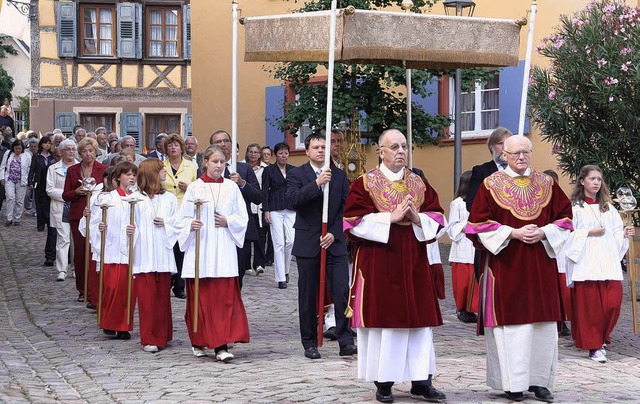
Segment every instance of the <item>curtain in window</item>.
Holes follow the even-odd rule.
[[[112,16],[113,18],[112,10],[108,9],[100,9],[100,55],[113,55],[113,38],[112,33],[113,29],[113,25]]]
[[[83,54],[88,55],[96,55],[97,53],[96,40],[97,42],[97,9],[93,8],[84,8],[84,35]]]
[[[177,57],[178,55],[177,43],[178,37],[178,14],[177,10],[165,10],[165,57]]]
[[[150,37],[150,41],[149,43],[150,47],[149,52],[152,57],[163,57],[162,40],[162,10],[151,10],[149,17],[150,25],[149,29]]]

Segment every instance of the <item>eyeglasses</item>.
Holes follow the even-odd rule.
[[[518,157],[521,155],[525,157],[525,158],[530,156],[532,152],[530,151],[522,151],[514,152],[504,151],[504,152],[513,157]]]
[[[217,145],[225,143],[231,143],[231,140],[225,139],[220,139],[213,142],[213,143]]]

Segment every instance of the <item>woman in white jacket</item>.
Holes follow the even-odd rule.
[[[76,151],[76,144],[72,139],[67,139],[62,141],[58,147],[61,155],[61,160],[49,167],[47,172],[46,191],[51,200],[50,209],[50,225],[57,230],[56,249],[56,268],[58,272],[57,281],[64,281],[67,274],[69,263],[69,251],[71,243],[71,233],[69,221],[63,221],[63,214],[65,202],[62,197],[68,167],[69,168],[79,162],[75,159]]]
[[[135,209],[135,233],[133,271],[138,301],[141,343],[145,352],[155,352],[166,347],[172,339],[171,282],[172,274],[178,273],[172,247],[176,244],[179,229],[176,225],[177,199],[175,195],[165,191],[161,183],[166,180],[166,170],[163,162],[157,159],[147,159],[140,164],[137,177],[137,181],[143,200],[137,203]]]
[[[616,324],[620,313],[623,289],[622,284],[623,276],[620,262],[628,248],[629,243],[627,236],[635,234],[633,226],[625,227],[618,212],[612,204],[607,186],[603,179],[602,169],[594,165],[587,165],[582,168],[571,196],[573,207],[573,223],[574,229],[564,248],[567,259],[567,283],[571,286],[572,310],[572,335],[578,348],[589,350],[589,358],[598,362],[607,362],[605,345],[610,343],[610,335]]]
[[[19,226],[23,211],[25,197],[28,181],[28,176],[31,163],[31,154],[24,153],[24,146],[21,140],[15,140],[11,145],[10,149],[4,154],[0,168],[0,185],[4,186],[5,190],[7,205],[6,213],[7,219],[4,226]]]

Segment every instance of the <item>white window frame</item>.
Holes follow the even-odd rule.
[[[475,119],[474,128],[482,127],[482,112],[498,111],[499,114],[500,112],[499,108],[486,109],[482,109],[482,93],[488,91],[494,91],[498,92],[498,97],[500,92],[500,82],[497,87],[486,90],[481,82],[477,81],[475,84],[474,96],[475,94]],[[449,112],[452,119],[455,119],[455,81],[451,77],[449,80],[449,102],[450,110]],[[492,133],[495,128],[489,128],[485,129],[468,131],[462,131],[462,138],[483,137],[487,137]],[[455,133],[455,122],[452,121],[450,128],[450,132],[449,138],[453,140]],[[462,94],[466,94],[468,92],[463,91]]]
[[[294,139],[295,139],[295,150],[298,151],[305,150],[305,140],[307,136],[311,135],[311,131],[309,125],[309,121],[305,120],[299,128]],[[295,94],[295,100],[297,104],[300,98],[299,94]]]

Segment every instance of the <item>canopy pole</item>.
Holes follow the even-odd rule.
[[[335,48],[337,9],[337,0],[332,0],[331,9],[331,20],[327,86],[327,99],[325,129],[325,160],[323,170],[330,169],[330,161],[331,157],[330,150],[331,145],[332,113],[332,109],[334,82]],[[324,297],[326,286],[326,249],[321,248],[318,300],[318,319],[317,338],[318,346],[322,346],[323,338],[324,314]],[[330,183],[323,185],[322,233],[322,238],[327,234],[328,226],[328,213],[329,193]]]
[[[238,78],[238,65],[237,61],[238,45],[238,0],[232,0],[232,114],[231,137],[232,142],[231,165],[233,172],[236,172],[237,150],[237,128]]]
[[[412,69],[406,68],[406,89],[407,93],[406,98],[406,135],[408,147],[407,154],[407,162],[409,169],[413,168],[413,157],[412,152],[413,148],[412,143]],[[401,2],[401,7],[406,13],[410,12],[414,4],[412,0],[405,0]],[[404,65],[406,66],[406,60]]]
[[[526,113],[526,106],[528,97],[529,83],[533,45],[535,22],[537,11],[537,1],[533,0],[531,6],[530,24],[527,45],[526,57],[525,62],[523,80],[523,88],[520,109],[518,132],[518,134],[523,135],[524,133],[524,128]]]

